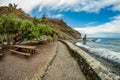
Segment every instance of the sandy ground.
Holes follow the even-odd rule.
[[[64,44],[59,42],[58,45],[57,51],[57,55],[52,63],[43,79],[44,80],[85,80],[85,78],[80,69],[77,63],[74,59],[73,56],[72,58],[67,48]]]
[[[8,49],[6,49],[4,50],[4,54],[5,54],[3,58],[0,62],[0,80],[23,80],[28,79],[26,80],[31,80],[36,72],[38,72],[39,69],[39,72],[42,71],[45,66],[49,60],[49,57],[50,59],[51,55],[55,55],[52,53],[55,53],[57,44],[53,43],[48,43],[50,44],[40,44],[38,47],[39,51],[35,54],[34,54],[30,57],[28,59],[24,59],[26,58],[22,55],[15,55],[17,54],[11,55]]]

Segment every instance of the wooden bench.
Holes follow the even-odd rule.
[[[13,45],[11,46],[15,48],[14,49],[10,49],[10,52],[20,54],[26,56],[24,57],[29,56],[35,53],[38,49],[37,48],[36,50],[37,46],[32,46],[20,45]]]
[[[29,53],[21,52],[14,50],[10,49],[11,52],[13,53],[22,54],[20,55],[30,56],[32,54]]]

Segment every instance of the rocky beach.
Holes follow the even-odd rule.
[[[79,48],[83,50],[90,55],[100,62],[110,70],[112,70],[110,71],[120,76],[120,65],[119,67],[120,63],[116,62],[112,60],[108,60],[108,58],[102,57],[96,54],[93,54],[92,52],[85,48],[81,46],[78,46]],[[72,40],[74,41],[69,41],[72,42],[75,46],[77,42],[83,42],[79,40]],[[94,42],[93,41],[93,43],[94,43]],[[107,52],[106,51],[106,53],[107,53]],[[109,53],[108,52],[108,54],[109,54]]]

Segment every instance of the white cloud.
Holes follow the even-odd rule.
[[[60,18],[64,15],[60,14],[56,14],[58,15],[53,15],[53,18]]]
[[[115,15],[114,20],[111,21],[101,25],[95,26],[93,26],[89,27],[89,26],[85,28],[76,28],[74,29],[80,32],[80,33],[92,35],[101,34],[120,34],[120,15],[117,16],[116,17]]]
[[[110,9],[114,11],[120,11],[120,0],[33,0],[35,1],[31,0],[23,0],[25,1],[17,0],[0,0],[0,6],[8,5],[8,3],[14,3],[18,4],[18,7],[23,9],[24,11],[28,13],[34,9],[35,7],[39,7],[39,10],[37,11],[42,11],[45,7],[48,11],[50,10],[54,10],[65,11],[69,11],[67,10],[71,11],[75,11],[78,12],[82,11],[89,12],[98,12],[100,9],[110,6],[112,7]]]
[[[120,15],[116,15],[118,16],[115,16],[109,19],[114,20],[120,20]]]
[[[97,23],[95,22],[88,22],[90,23],[85,24],[85,26],[89,26],[94,25]]]
[[[50,14],[48,11],[47,13],[47,17],[56,18],[60,18],[64,15],[60,14],[54,14],[56,15]]]

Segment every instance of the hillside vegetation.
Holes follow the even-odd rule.
[[[78,32],[74,30],[68,26],[67,25],[63,20],[56,19],[46,18],[46,16],[44,15],[40,18],[39,19],[35,17],[31,17],[23,11],[22,10],[20,7],[18,10],[17,5],[13,4],[10,3],[8,6],[4,6],[0,7],[0,30],[1,28],[0,34],[5,37],[2,38],[6,39],[10,44],[10,40],[19,41],[26,39],[28,40],[35,39],[41,39],[41,36],[46,35],[48,40],[53,41],[53,40],[57,40],[58,38],[61,39],[75,39],[73,38],[77,39],[81,37],[81,34]]]

